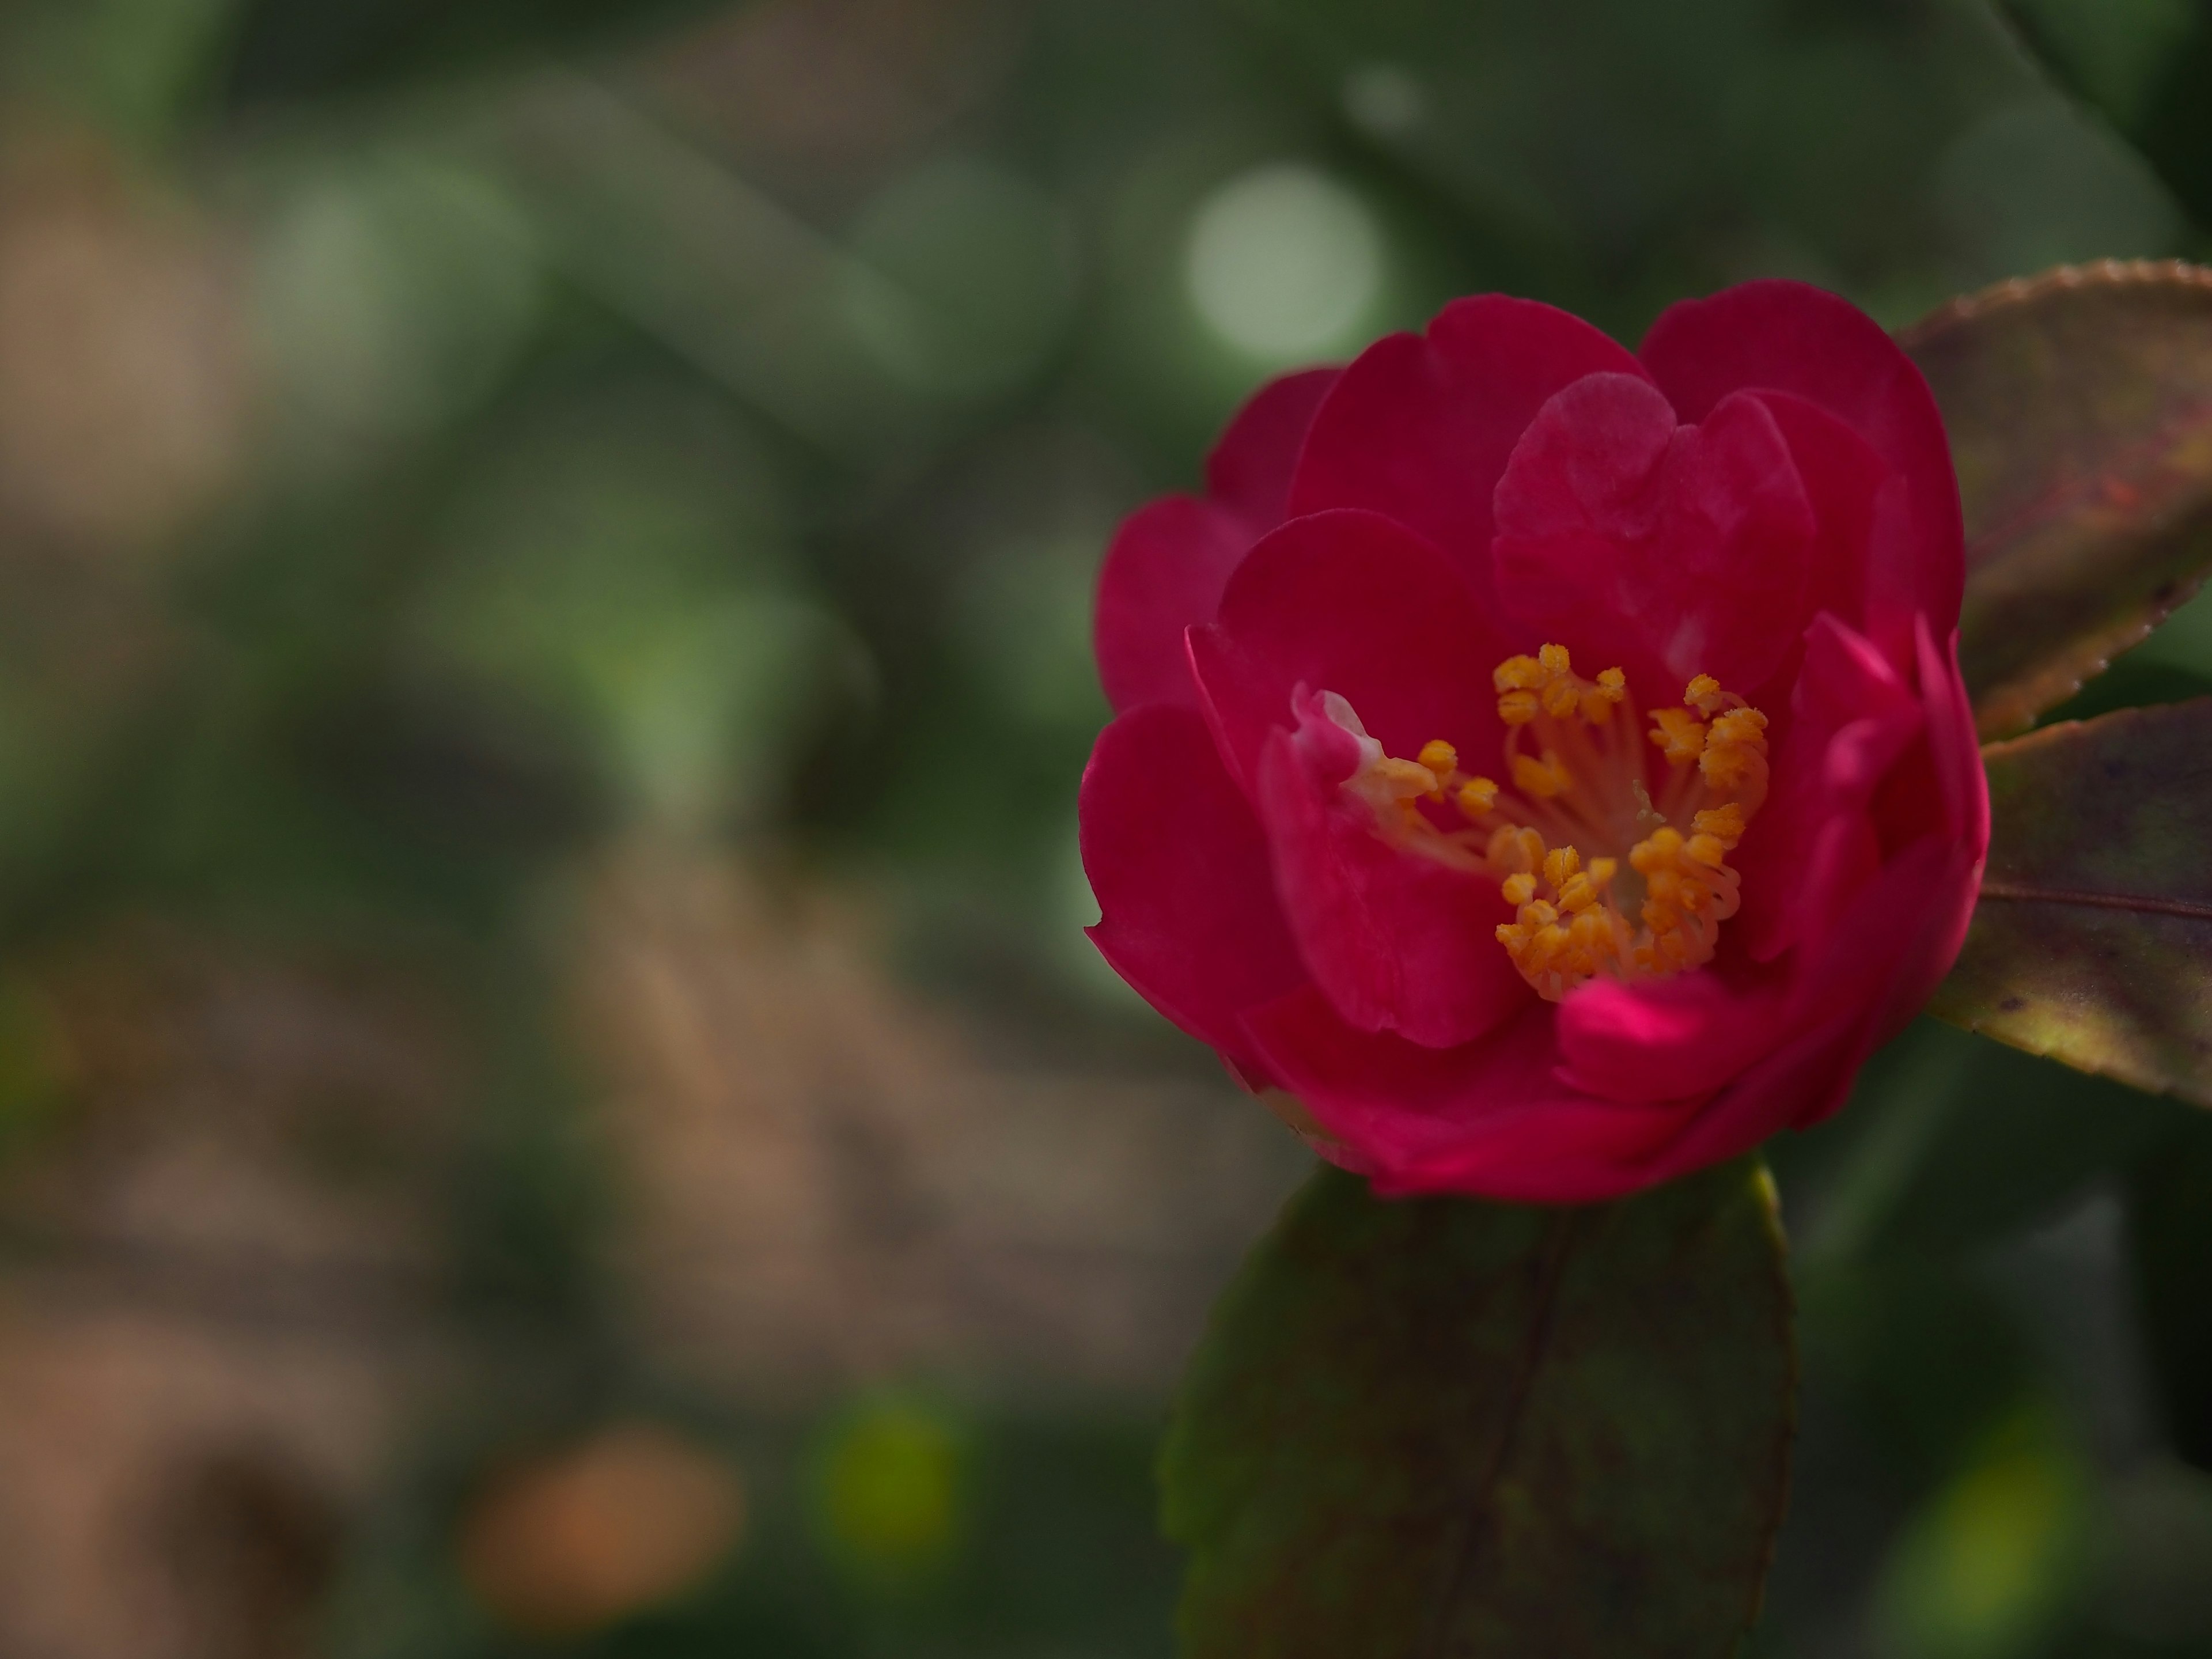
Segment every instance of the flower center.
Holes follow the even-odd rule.
[[[1506,784],[1462,769],[1455,747],[1442,739],[1428,742],[1413,762],[1384,756],[1340,698],[1328,698],[1333,716],[1363,738],[1363,765],[1345,785],[1374,805],[1382,834],[1408,850],[1493,876],[1517,914],[1496,936],[1528,984],[1553,1001],[1601,973],[1625,980],[1664,976],[1705,963],[1716,951],[1720,926],[1740,908],[1739,874],[1726,862],[1765,799],[1768,779],[1765,715],[1704,674],[1690,681],[1679,706],[1658,708],[1644,736],[1663,757],[1664,775],[1655,776],[1624,673],[1614,667],[1587,681],[1574,673],[1566,648],[1547,643],[1535,657],[1512,656],[1495,669]]]

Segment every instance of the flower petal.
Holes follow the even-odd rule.
[[[1324,368],[1287,375],[1261,386],[1233,419],[1207,460],[1209,496],[1174,495],[1153,501],[1132,514],[1120,526],[1100,572],[1092,638],[1103,687],[1117,713],[1152,701],[1197,706],[1183,638],[1188,627],[1213,621],[1228,577],[1255,540],[1284,519],[1291,473],[1315,410],[1341,371]]]
[[[1227,427],[1206,463],[1209,496],[1247,525],[1252,540],[1286,519],[1292,476],[1316,410],[1343,371],[1331,367],[1299,371],[1269,382],[1252,396]]]
[[[1754,392],[1787,444],[1817,526],[1808,559],[1810,580],[1806,610],[1812,616],[1827,611],[1862,634],[1867,628],[1865,589],[1876,507],[1890,471],[1871,447],[1845,423],[1815,404],[1790,392]],[[1756,705],[1763,689],[1747,684],[1739,689]],[[1785,674],[1794,666],[1794,656],[1783,668]]]
[[[1515,445],[1540,407],[1559,389],[1592,373],[1616,373],[1643,378],[1645,371],[1630,353],[1590,325],[1547,305],[1493,295],[1457,301],[1440,312],[1424,335],[1399,334],[1377,342],[1346,368],[1315,416],[1290,493],[1294,515],[1339,507],[1365,507],[1388,514],[1434,541],[1463,573],[1485,614],[1496,614],[1490,562],[1492,493]]]
[[[1677,1132],[1687,1107],[1626,1106],[1587,1096],[1559,1079],[1551,1005],[1537,1002],[1479,1042],[1446,1049],[1425,1048],[1391,1034],[1359,1032],[1340,1019],[1317,989],[1310,988],[1247,1013],[1244,1027],[1273,1072],[1385,1194],[1458,1191],[1514,1202],[1580,1203],[1612,1197],[1643,1183],[1636,1168]]]
[[[1621,1102],[1660,1102],[1709,1095],[1774,1047],[1784,1000],[1780,987],[1766,986],[1746,992],[1710,969],[1632,985],[1608,978],[1592,980],[1562,1003],[1558,1019],[1564,1080],[1594,1095]]]
[[[1793,695],[1788,738],[1777,745],[1769,799],[1735,856],[1742,880],[1743,908],[1729,925],[1756,960],[1770,962],[1802,939],[1822,933],[1879,864],[1881,848],[1869,812],[1874,799],[1924,723],[1920,702],[1875,643],[1825,612],[1806,630],[1804,658]]]
[[[1118,713],[1153,701],[1195,707],[1198,700],[1184,646],[1184,633],[1192,625],[1212,621],[1229,577],[1251,545],[1252,536],[1238,517],[1214,502],[1180,495],[1154,501],[1129,516],[1119,528],[1101,571],[1094,616],[1093,643],[1100,678],[1109,702]]]
[[[1815,521],[1784,434],[1761,401],[1748,396],[1725,398],[1699,427],[1679,425],[1666,398],[1641,378],[1599,374],[1567,386],[1543,407],[1513,453],[1496,493],[1495,579],[1506,606],[1532,633],[1622,665],[1655,696],[1705,672],[1745,690],[1763,684],[1793,650],[1805,618]]]
[[[1304,981],[1297,951],[1275,899],[1267,845],[1250,809],[1223,769],[1211,736],[1194,711],[1157,705],[1121,715],[1102,733],[1084,777],[1079,799],[1080,853],[1103,915],[1089,936],[1118,973],[1178,1027],[1217,1048],[1253,1082],[1267,1075],[1237,1020],[1243,1008],[1279,998]]]
[[[1238,567],[1223,596],[1218,623],[1190,629],[1188,646],[1205,708],[1231,771],[1251,788],[1268,732],[1293,726],[1292,698],[1300,688],[1345,696],[1389,754],[1411,757],[1431,738],[1443,737],[1469,752],[1486,752],[1501,738],[1489,672],[1502,653],[1453,569],[1432,544],[1376,513],[1336,511],[1292,520],[1261,540]]]
[[[1867,629],[1893,654],[1910,652],[1911,616],[1925,613],[1941,637],[1957,622],[1964,580],[1962,509],[1946,434],[1934,399],[1917,369],[1875,322],[1845,301],[1803,283],[1775,280],[1752,283],[1671,307],[1656,319],[1638,355],[1684,419],[1698,420],[1733,391],[1760,388],[1796,393],[1835,415],[1866,441],[1893,475],[1878,501],[1867,587]]]
[[[1480,872],[1455,869],[1392,844],[1377,833],[1374,808],[1340,787],[1341,770],[1309,763],[1307,751],[1287,731],[1271,733],[1261,762],[1255,800],[1273,850],[1279,897],[1309,972],[1347,1024],[1365,1031],[1392,1030],[1425,1048],[1446,1048],[1480,1036],[1526,1004],[1533,995],[1496,939],[1495,928],[1513,918],[1494,878]]]

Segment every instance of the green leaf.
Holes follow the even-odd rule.
[[[1929,380],[1950,436],[1965,507],[1968,574],[1960,635],[1961,663],[1984,738],[2010,736],[2070,695],[2192,594],[2212,564],[2212,271],[2176,263],[2106,263],[2009,283],[1953,302],[1903,333],[1900,342]]]
[[[1752,1625],[1784,1497],[1796,1376],[1790,1302],[1771,1182],[1747,1158],[1606,1206],[1551,1210],[1447,1199],[1382,1202],[1355,1176],[1323,1170],[1304,1189],[1222,1301],[1192,1369],[1164,1455],[1165,1529],[1192,1554],[1180,1623],[1192,1659],[1382,1659],[1451,1653],[1723,1659]]]
[[[2212,699],[2114,713],[2088,722],[2061,724],[1985,750],[1994,831],[1980,901],[1959,961],[1929,1006],[1938,1017],[2029,1050],[2144,1088],[2212,1104]]]

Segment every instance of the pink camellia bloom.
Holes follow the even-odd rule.
[[[1972,908],[1988,836],[1987,793],[1954,645],[1964,575],[1960,507],[1943,428],[1922,377],[1877,325],[1843,301],[1802,284],[1765,281],[1671,308],[1634,356],[1570,314],[1498,295],[1455,301],[1423,334],[1386,337],[1345,368],[1296,374],[1264,388],[1231,424],[1209,463],[1207,495],[1153,502],[1121,526],[1100,580],[1096,651],[1117,717],[1100,738],[1081,790],[1082,854],[1103,913],[1091,936],[1113,966],[1170,1019],[1215,1048],[1249,1087],[1286,1091],[1322,1152],[1391,1193],[1449,1191],[1544,1203],[1601,1200],[1725,1158],[1836,1109],[1865,1057],[1917,1011],[1954,959]]]

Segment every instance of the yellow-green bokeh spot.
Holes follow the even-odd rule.
[[[2088,1481],[2077,1455],[2047,1409],[2029,1406],[2001,1425],[1906,1525],[1893,1544],[1875,1599],[1875,1652],[1887,1659],[2012,1659],[2034,1651],[2081,1589],[2088,1555]]]
[[[857,1576],[878,1583],[899,1583],[930,1577],[954,1559],[963,1533],[964,1461],[963,1439],[948,1416],[914,1400],[887,1397],[860,1404],[834,1425],[821,1448],[816,1474],[816,1510],[820,1530],[833,1555]]]

